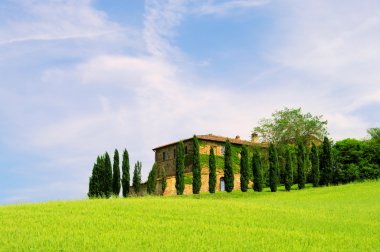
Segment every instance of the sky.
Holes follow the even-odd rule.
[[[375,0],[169,0],[0,0],[0,204],[86,198],[89,178],[96,156],[108,151],[112,158],[115,147],[121,152],[127,147],[132,167],[137,160],[142,161],[142,176],[144,181],[154,162],[154,147],[198,134],[212,134],[248,139],[258,121],[285,107],[302,108],[303,112],[323,116],[328,122],[330,137],[335,141],[346,138],[365,138],[367,128],[380,127],[380,2]]]

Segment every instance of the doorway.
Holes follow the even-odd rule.
[[[220,191],[225,191],[225,182],[224,177],[221,177],[220,180]]]

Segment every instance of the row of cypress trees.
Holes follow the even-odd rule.
[[[119,151],[115,148],[113,163],[113,167],[109,155],[107,151],[104,155],[98,156],[93,168],[91,177],[89,179],[89,186],[88,197],[93,198],[101,197],[108,198],[113,195],[117,197],[120,193],[121,187],[123,197],[127,197],[130,193],[130,172],[129,155],[127,150],[125,149],[123,153],[122,166],[122,175],[120,179]],[[133,189],[136,194],[140,192],[141,176],[141,170],[142,166],[141,162],[137,161],[135,165],[132,184]]]
[[[306,166],[309,159],[311,163],[312,182],[314,186],[325,185],[329,185],[332,181],[332,171],[331,144],[326,136],[323,142],[321,156],[319,156],[317,148],[313,142],[309,156],[307,153],[305,145],[301,142],[297,144],[296,159],[297,166],[295,172],[293,169],[293,155],[289,146],[285,146],[285,164],[284,185],[287,192],[291,189],[294,179],[294,172],[296,173],[298,188],[301,189],[305,188],[306,180]],[[268,151],[269,171],[269,186],[272,192],[276,192],[280,182],[279,159],[276,146],[270,143]],[[255,149],[253,152],[252,162],[253,188],[254,191],[262,192],[264,185],[264,174],[261,157],[259,150]],[[182,195],[184,190],[184,176],[185,160],[184,145],[182,141],[177,145],[176,166],[176,182],[175,186],[178,195]],[[225,190],[230,193],[234,187],[234,175],[231,154],[231,144],[228,138],[225,145],[224,162],[224,172]],[[194,152],[193,165],[193,194],[199,194],[201,186],[201,172],[199,152],[199,142],[195,135],[193,139]],[[241,151],[240,164],[240,179],[241,191],[245,192],[248,190],[249,176],[249,154],[247,146],[243,146]],[[211,148],[209,158],[209,192],[214,194],[216,185],[216,171],[215,156],[213,148]]]
[[[309,156],[307,155],[306,148],[302,142],[297,144],[296,158],[297,164],[296,176],[297,178],[298,189],[302,189],[305,188],[306,180],[306,163],[310,158],[311,166],[311,179],[314,187],[321,185],[328,185],[332,183],[332,177],[333,171],[331,149],[331,144],[328,138],[325,136],[322,146],[321,154],[319,157],[318,149],[313,142],[312,145]],[[276,192],[279,184],[279,162],[276,145],[270,143],[268,152],[269,170],[269,186],[272,192]],[[253,189],[261,192],[264,184],[263,173],[260,154],[256,151],[254,151],[252,160],[253,178]],[[285,146],[286,149],[285,154],[284,184],[286,192],[290,190],[293,184],[294,179],[293,166],[293,159],[290,147],[289,146]],[[241,190],[246,192],[245,185],[241,185]],[[241,172],[241,176],[247,176],[246,173]],[[248,178],[241,178],[241,181],[246,181]]]

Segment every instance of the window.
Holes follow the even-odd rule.
[[[185,155],[189,154],[188,153],[188,149],[186,145],[185,147]]]
[[[174,158],[176,158],[176,149],[174,149]]]
[[[225,146],[221,146],[221,153],[224,157],[225,151]]]
[[[164,150],[163,155],[163,160],[166,161],[167,159],[167,154]]]

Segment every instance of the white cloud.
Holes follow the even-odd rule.
[[[118,24],[108,22],[104,13],[96,10],[91,7],[91,1],[87,0],[73,1],[75,0],[49,1],[31,1],[20,1],[12,3],[19,12],[16,20],[13,16],[4,15],[1,19],[6,20],[6,26],[0,27],[3,31],[0,36],[0,45],[19,42],[36,41],[40,40],[44,41],[99,37],[100,36],[115,37],[122,29]]]
[[[243,10],[265,5],[271,2],[270,0],[233,0],[221,2],[212,0],[213,1],[203,1],[206,2],[200,5],[200,6],[196,8],[195,12],[198,14],[207,15],[224,15],[239,10]]]

